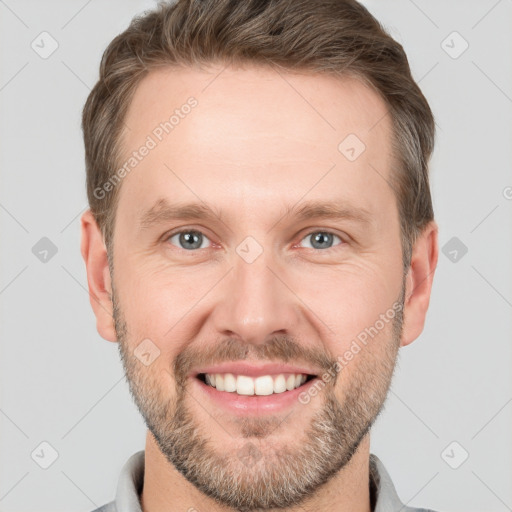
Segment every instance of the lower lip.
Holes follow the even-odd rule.
[[[198,387],[201,393],[206,394],[212,401],[233,413],[242,415],[251,414],[256,415],[268,413],[276,413],[285,411],[296,404],[302,405],[299,401],[299,396],[303,393],[308,391],[311,386],[319,380],[316,378],[312,379],[299,387],[292,390],[263,396],[257,395],[245,396],[247,395],[239,395],[235,392],[229,392],[219,391],[215,388],[202,382],[197,378],[193,377],[194,386]]]

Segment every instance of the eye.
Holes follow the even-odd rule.
[[[334,237],[343,243],[343,240],[337,235],[328,231],[314,231],[305,236],[302,240],[311,240],[310,248],[317,249],[330,249],[332,245]]]
[[[208,247],[207,242],[205,242],[210,240],[204,234],[197,230],[190,229],[172,233],[166,237],[166,241],[168,241],[174,245],[184,250],[193,251],[197,249],[204,249]],[[313,231],[306,235],[302,240],[311,240],[310,244],[308,248],[323,250],[332,248],[334,239],[338,239],[340,243],[336,245],[340,245],[345,242],[337,235],[328,231]]]
[[[185,250],[190,250],[206,248],[203,244],[204,241],[209,239],[199,231],[193,230],[183,230],[170,235],[165,239]],[[177,237],[176,243],[172,242],[172,240]]]

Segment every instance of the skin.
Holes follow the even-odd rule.
[[[153,71],[141,82],[132,100],[125,120],[130,129],[122,137],[126,156],[141,146],[154,128],[193,95],[199,104],[122,180],[114,236],[114,281],[110,273],[104,241],[89,209],[82,215],[82,252],[86,265],[90,297],[100,336],[111,342],[121,341],[113,319],[112,288],[127,331],[122,343],[128,356],[144,338],[152,339],[161,354],[150,366],[138,366],[137,373],[147,392],[175,404],[177,384],[172,362],[184,351],[207,352],[230,336],[255,352],[275,334],[291,336],[304,350],[331,358],[342,355],[361,331],[370,326],[395,303],[406,283],[402,331],[396,343],[390,323],[344,368],[333,384],[320,391],[307,405],[295,404],[286,415],[276,414],[280,426],[259,439],[246,437],[235,415],[220,410],[192,385],[185,402],[194,420],[210,438],[212,449],[232,457],[252,439],[265,460],[282,447],[298,451],[313,417],[324,409],[328,392],[341,404],[347,403],[354,382],[364,382],[363,377],[370,367],[382,378],[374,383],[381,404],[387,390],[398,347],[407,345],[418,337],[424,325],[438,253],[437,225],[431,221],[415,242],[410,266],[404,280],[398,210],[395,195],[387,182],[391,174],[391,123],[383,99],[356,79],[290,73],[252,66],[241,69],[225,68],[165,70]],[[149,430],[146,441],[144,487],[141,500],[144,511],[229,510],[199,491],[170,464]],[[325,510],[364,512],[371,510],[368,484],[369,434],[365,435],[348,463],[299,505],[286,511]],[[178,201],[202,201],[221,213],[221,220],[168,221],[143,230],[139,227],[141,214],[162,197],[172,204]],[[290,215],[284,216],[285,208],[310,200],[333,201],[368,211],[369,222],[315,218],[298,221]],[[206,236],[201,249],[185,250],[176,237],[163,236],[176,228],[198,230]],[[352,163],[337,148],[350,132],[365,142],[366,150]],[[235,250],[248,235],[256,239],[264,252],[250,265]],[[330,249],[313,249],[311,235],[321,231],[335,233]]]

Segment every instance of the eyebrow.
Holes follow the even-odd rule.
[[[139,224],[141,229],[145,230],[155,225],[176,220],[199,220],[222,221],[220,212],[205,203],[198,203],[194,202],[171,204],[164,198],[160,198],[151,208],[141,213]],[[368,225],[372,223],[372,215],[368,210],[338,201],[336,202],[315,200],[300,203],[296,205],[287,207],[278,222],[287,215],[300,221],[316,219],[349,220]]]
[[[372,214],[367,210],[363,208],[348,204],[342,201],[332,202],[327,202],[317,200],[305,202],[301,205],[287,208],[285,214],[296,218],[301,221],[319,218],[337,220],[341,219],[355,221],[364,224],[371,224],[372,220]]]
[[[154,225],[174,220],[218,220],[221,218],[220,213],[215,211],[214,208],[202,203],[184,203],[170,204],[165,198],[161,198],[149,209],[143,212],[140,218],[139,224],[141,229],[146,230]]]

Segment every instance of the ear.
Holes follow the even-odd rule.
[[[104,339],[113,342],[117,341],[113,318],[113,307],[111,299],[111,293],[112,293],[110,272],[108,264],[107,253],[102,234],[90,209],[89,209],[81,216],[81,253],[86,266],[90,303],[96,317],[97,331]]]
[[[438,259],[438,225],[432,220],[418,237],[413,247],[410,266],[406,278],[406,289],[404,303],[404,319],[401,346],[406,346],[416,339],[422,333],[430,298],[434,274]]]

